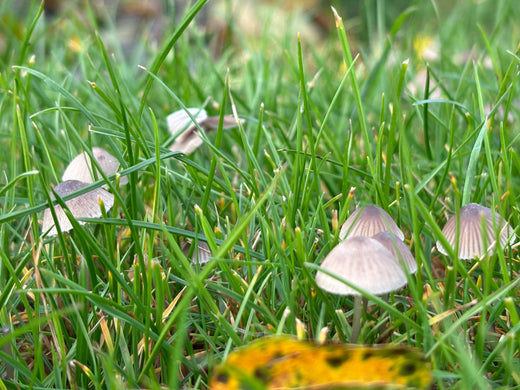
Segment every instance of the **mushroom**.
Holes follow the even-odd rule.
[[[497,213],[488,208],[475,203],[470,203],[460,208],[459,213],[458,244],[458,258],[465,259],[482,258],[486,253],[490,254],[495,250],[497,236],[501,247],[514,242],[516,237],[510,225]],[[448,219],[442,231],[442,233],[451,247],[454,248],[457,240],[457,217],[453,216]],[[439,252],[447,256],[448,252],[440,241],[437,241],[436,245]],[[485,231],[482,231],[482,222],[484,223]]]
[[[173,135],[186,130],[190,127],[195,125],[191,117],[199,124],[204,122],[208,117],[206,110],[199,108],[187,108],[187,110],[182,109],[174,112],[167,116],[167,121],[169,132]]]
[[[92,183],[101,177],[100,173],[96,166],[93,165],[89,156],[85,151],[77,156],[70,162],[62,176],[62,181],[75,180],[87,183]],[[105,175],[111,175],[117,172],[120,165],[119,161],[117,159],[104,149],[99,147],[92,147],[92,154]],[[120,184],[124,185],[128,183],[128,179],[125,177],[121,177]]]
[[[366,236],[370,237],[380,232],[385,231],[391,232],[401,240],[404,240],[404,235],[388,213],[380,207],[373,205],[367,205],[361,208],[358,208],[350,215],[342,226],[340,230],[339,238],[342,240],[348,237],[357,236]]]
[[[205,130],[210,130],[217,129],[220,117],[218,116],[208,117],[207,113],[204,109],[196,108],[188,108],[187,111],[181,109],[167,116],[168,129],[172,135],[177,135],[173,143],[170,147],[170,151],[176,151],[181,152],[187,155],[190,154],[203,144],[203,140],[200,136],[200,132],[196,125]],[[227,115],[223,117],[223,130],[237,126],[237,122],[232,115]],[[195,119],[196,123],[189,117],[188,112]]]
[[[406,267],[409,273],[412,274],[417,271],[417,264],[414,257],[409,248],[406,244],[402,241],[393,233],[384,231],[386,232],[381,232],[373,236],[372,238],[378,241],[389,250],[398,260],[402,264]]]
[[[338,244],[325,258],[321,264],[322,268],[338,276],[365,291],[375,295],[382,295],[398,289],[407,284],[407,278],[403,269],[393,254],[380,242],[370,237],[357,236],[346,239]],[[354,295],[354,313],[351,342],[356,343],[359,336],[361,324],[361,296],[360,292],[324,272],[318,271],[315,279],[318,286],[325,291],[338,295]]]
[[[86,193],[68,200],[65,203],[74,218],[98,218],[102,216],[100,205],[101,200],[107,212],[111,209],[114,203],[114,195],[101,188],[96,188]],[[62,197],[88,186],[88,183],[75,180],[67,180],[54,187],[54,191],[58,196]],[[43,217],[42,231],[50,236],[57,236],[57,230],[50,209],[45,209]],[[73,227],[70,221],[61,206],[57,203],[54,207],[56,218],[62,232],[70,231]],[[55,198],[54,194],[50,194],[53,201]],[[78,221],[79,224],[84,225],[84,221]]]
[[[203,265],[207,263],[211,260],[212,253],[207,243],[203,241],[198,241],[197,246],[193,251],[191,258],[191,263],[196,264]],[[191,249],[195,243],[193,240],[192,242],[184,241],[181,246],[181,248],[185,256],[188,256]]]

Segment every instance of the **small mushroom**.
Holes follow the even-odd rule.
[[[187,155],[190,154],[203,144],[197,125],[205,130],[213,130],[218,128],[219,120],[219,116],[208,117],[207,112],[199,108],[188,108],[187,110],[197,123],[196,125],[186,111],[182,109],[167,116],[168,129],[172,135],[177,135],[173,143],[170,147],[170,151],[176,151],[181,152]],[[237,122],[232,115],[227,115],[223,117],[223,130],[237,126]]]
[[[400,263],[405,265],[409,273],[412,274],[417,271],[417,264],[415,259],[408,246],[402,241],[393,233],[384,231],[386,232],[381,232],[373,236],[372,238],[380,242],[384,246],[397,258]]]
[[[206,110],[199,108],[187,108],[187,111],[183,109],[174,112],[167,116],[167,121],[169,132],[173,135],[186,130],[190,127],[195,125],[191,117],[193,117],[199,125],[205,121],[208,117]],[[188,111],[191,116],[188,115]]]
[[[101,188],[96,188],[86,193],[68,200],[65,203],[74,218],[98,218],[102,216],[99,200],[102,201],[107,212],[113,207],[114,201],[114,195]],[[54,187],[54,191],[58,196],[62,197],[88,186],[88,183],[75,180],[67,180]],[[58,223],[62,232],[70,231],[73,227],[70,221],[64,211],[60,204],[55,204],[54,209]],[[57,236],[57,230],[50,209],[45,209],[43,217],[42,231],[50,236]],[[51,194],[51,200],[55,199],[54,194]],[[84,221],[78,221],[79,224],[84,225]]]
[[[342,226],[340,230],[339,238],[342,240],[348,237],[357,236],[364,236],[371,237],[382,231],[387,231],[391,232],[401,240],[404,240],[404,235],[388,213],[383,209],[374,205],[367,205],[357,209],[350,215]]]
[[[405,272],[393,254],[381,243],[375,239],[370,237],[357,236],[348,238],[336,245],[321,263],[321,267],[328,270],[364,290],[376,295],[384,294],[395,290],[403,286],[407,283]],[[338,280],[320,271],[316,275],[316,284],[324,290],[337,295],[361,295],[357,291]]]
[[[514,242],[516,238],[511,227],[499,214],[494,212],[489,208],[474,203],[470,203],[460,208],[459,213],[458,258],[465,259],[481,258],[487,253],[491,253],[495,250],[497,236],[501,247]],[[448,220],[442,231],[442,233],[452,248],[454,248],[456,242],[457,224],[457,220],[456,216],[452,216]],[[440,253],[447,255],[448,253],[440,241],[437,241],[436,247]],[[482,221],[484,221],[485,232],[482,232]]]
[[[203,265],[209,262],[212,256],[211,251],[207,243],[203,241],[198,241],[197,246],[193,251],[191,258],[191,263],[196,264]],[[192,240],[192,242],[184,241],[181,246],[181,248],[185,256],[188,256],[192,246],[195,244]]]
[[[62,181],[75,180],[87,183],[92,183],[101,177],[99,171],[92,163],[89,156],[85,151],[74,158],[67,167],[62,177]],[[97,147],[93,147],[91,152],[105,175],[112,175],[118,171],[120,164],[118,160],[103,148]],[[127,184],[128,180],[126,176],[120,178],[120,184],[123,185]]]
[[[406,274],[394,255],[378,241],[370,237],[358,236],[348,238],[337,245],[325,258],[320,266],[363,290],[375,295],[385,294],[403,287],[407,282]],[[356,343],[359,336],[361,324],[361,294],[353,288],[325,273],[318,271],[315,279],[318,286],[325,291],[338,295],[354,295],[354,313],[351,342]]]

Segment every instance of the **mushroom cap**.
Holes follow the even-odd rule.
[[[183,109],[176,111],[167,116],[167,121],[169,132],[174,135],[182,131],[186,131],[189,127],[196,127],[187,112]],[[199,124],[205,121],[208,117],[207,113],[204,109],[200,108],[187,108],[187,110],[191,115]]]
[[[198,241],[197,246],[193,252],[191,259],[191,264],[196,264],[203,265],[207,263],[211,260],[212,253],[207,243],[203,241]],[[184,241],[181,247],[185,256],[188,256],[192,246],[196,243],[193,242],[195,241],[189,242]]]
[[[66,201],[65,203],[74,218],[98,218],[102,216],[99,203],[99,198],[103,201],[105,209],[107,212],[113,207],[114,201],[114,195],[101,188],[96,188],[86,193]],[[88,186],[88,183],[81,182],[76,180],[67,180],[54,187],[54,192],[62,197]],[[64,211],[60,204],[56,204],[54,208],[59,225],[62,232],[70,231],[73,227],[70,221]],[[49,230],[48,236],[57,236],[57,230],[53,220],[51,211],[48,207],[44,212],[43,218],[42,231],[45,232]],[[78,221],[82,226],[86,223],[82,221]],[[54,194],[51,194],[51,200],[55,199]]]
[[[374,205],[367,205],[357,209],[350,215],[342,226],[339,235],[340,239],[344,239],[348,237],[357,236],[364,236],[371,237],[380,232],[385,231],[393,232],[400,240],[404,240],[404,235],[388,213],[383,209]]]
[[[93,166],[89,156],[85,151],[77,156],[70,162],[62,176],[62,182],[74,180],[86,183],[92,183],[101,177],[98,169],[94,166]],[[103,148],[97,147],[92,147],[92,153],[105,175],[112,175],[118,171],[120,164],[118,160]],[[124,185],[128,183],[127,176],[122,176],[119,184]]]
[[[369,237],[358,236],[348,238],[337,245],[325,258],[321,264],[321,267],[339,276],[362,289],[376,295],[384,294],[398,289],[407,283],[407,278],[405,272],[392,253],[376,240]],[[328,292],[339,295],[361,295],[357,291],[336,279],[318,270],[315,280],[318,286]]]
[[[167,116],[168,129],[172,135],[178,134],[170,148],[171,151],[177,151],[189,155],[204,143],[200,136],[200,132],[197,127],[185,110],[181,109]],[[218,128],[220,117],[218,116],[208,117],[207,112],[199,108],[187,108],[189,112],[196,121],[199,126],[205,130],[213,130]],[[237,126],[237,122],[232,115],[227,115],[223,117],[223,130]]]
[[[460,208],[459,213],[459,229],[458,258],[465,259],[481,258],[487,253],[492,253],[496,246],[496,237],[498,236],[500,244],[502,247],[515,241],[516,237],[510,225],[497,213],[492,211],[491,209],[475,203],[471,203]],[[455,246],[456,238],[456,227],[457,219],[455,215],[448,219],[442,231],[442,233],[452,248]],[[445,255],[449,254],[440,241],[437,241],[436,245],[439,252]],[[481,231],[481,222],[484,218],[485,232]],[[484,234],[486,239],[487,247],[484,246]]]
[[[200,131],[193,125],[176,137],[173,143],[169,148],[171,152],[180,152],[186,155],[188,155],[192,153],[199,147],[203,144],[203,140],[200,136]]]
[[[417,270],[417,264],[414,257],[409,248],[406,244],[402,241],[393,233],[384,231],[386,232],[381,232],[371,237],[376,240],[385,246],[396,258],[399,262],[407,267],[409,273],[414,274]]]

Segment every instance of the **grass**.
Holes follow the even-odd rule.
[[[0,388],[206,388],[212,367],[236,347],[269,333],[297,334],[296,318],[305,324],[308,337],[315,340],[326,325],[329,339],[348,343],[351,334],[352,298],[331,296],[317,289],[314,280],[317,267],[338,240],[339,227],[357,205],[378,204],[389,212],[404,232],[420,267],[406,288],[385,299],[365,294],[371,301],[360,336],[364,343],[399,343],[419,348],[431,361],[436,388],[520,388],[519,260],[516,247],[478,261],[464,262],[433,250],[447,216],[470,201],[496,208],[514,227],[519,224],[518,85],[518,8],[512,0],[455,3],[415,1],[408,9],[380,1],[364,1],[355,19],[339,4],[337,16],[325,9],[329,31],[315,41],[304,31],[298,37],[289,26],[306,27],[297,17],[287,17],[287,33],[264,28],[261,35],[249,35],[235,16],[242,10],[235,7],[225,20],[228,34],[221,42],[205,32],[197,13],[210,5],[200,0],[184,13],[164,1],[166,25],[157,44],[151,44],[144,29],[128,54],[113,36],[117,27],[114,11],[101,12],[89,6],[65,7],[60,17],[42,17],[39,2],[32,2],[23,16],[13,11],[15,0],[0,4],[0,134],[3,150],[0,160],[0,325],[10,330],[0,340]],[[119,159],[131,185],[118,187],[111,178],[103,178],[88,189],[107,184],[117,200],[108,215],[55,238],[41,236],[39,222],[66,165],[75,155],[94,146],[103,146]],[[189,156],[169,152],[165,116],[181,107],[205,107],[212,116],[236,113],[246,121],[236,129],[207,134],[207,144]],[[188,239],[208,241],[213,260],[204,266],[192,265],[180,247]],[[436,42],[438,58],[420,58],[431,42]]]

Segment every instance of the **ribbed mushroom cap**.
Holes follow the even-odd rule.
[[[407,268],[409,273],[414,274],[417,270],[417,264],[414,257],[409,248],[409,247],[394,234],[389,232],[381,232],[371,237],[376,240],[385,246],[398,260],[400,262],[402,261]]]
[[[196,125],[188,115],[185,110],[179,110],[167,116],[168,129],[172,135],[178,134],[170,148],[171,151],[176,151],[181,152],[187,155],[190,154],[203,144],[199,131]],[[199,108],[188,108],[188,110],[202,129],[207,130],[213,130],[218,128],[219,120],[219,116],[208,117],[207,112]],[[235,118],[231,115],[227,115],[223,117],[223,130],[238,126]]]
[[[398,289],[407,283],[407,278],[405,272],[392,253],[374,238],[357,236],[348,238],[336,245],[321,263],[321,267],[339,276],[366,291],[376,295],[384,294]],[[339,295],[360,295],[358,292],[345,284],[318,270],[316,277],[316,282],[319,287],[328,292]]]
[[[207,243],[203,241],[198,241],[197,248],[195,248],[192,254],[191,259],[191,263],[194,264],[204,265],[210,261],[212,256],[211,251]],[[184,241],[181,246],[181,248],[185,256],[188,256],[192,246],[194,245],[194,242],[188,242]]]
[[[99,171],[92,163],[89,156],[85,151],[77,156],[70,162],[62,176],[62,181],[75,180],[90,184],[101,178]],[[120,165],[119,161],[107,151],[100,147],[92,147],[92,153],[105,175],[109,176],[117,172]],[[119,184],[124,185],[128,183],[127,176],[122,176]]]
[[[516,238],[512,228],[499,214],[494,212],[489,208],[473,203],[471,203],[460,208],[459,215],[459,227],[458,258],[465,259],[481,258],[487,253],[492,253],[496,246],[496,237],[498,236],[501,247],[514,242]],[[456,225],[457,221],[456,216],[452,216],[448,220],[442,231],[442,233],[452,248],[454,248],[456,241]],[[436,245],[439,252],[445,255],[449,254],[439,240]],[[481,232],[482,222],[484,218],[485,231]],[[486,246],[482,237],[485,237]]]
[[[371,237],[380,232],[385,231],[393,232],[400,240],[404,240],[404,235],[388,213],[380,207],[373,205],[367,205],[357,209],[350,215],[342,226],[340,231],[339,238],[343,239],[354,236],[364,236]]]
[[[102,216],[99,203],[99,198],[103,201],[105,209],[107,212],[113,207],[114,201],[114,195],[100,188],[97,188],[93,190],[66,201],[65,203],[73,216],[76,218],[98,218]],[[68,180],[57,185],[54,189],[55,193],[62,197],[88,186],[88,183],[84,183],[76,180]],[[44,209],[42,232],[44,233],[49,230],[48,235],[53,236],[57,235],[57,231],[50,209]],[[54,208],[59,225],[62,232],[70,231],[73,227],[61,206],[58,203]],[[56,198],[51,193],[51,199],[54,200]],[[78,221],[81,225],[86,222]]]

